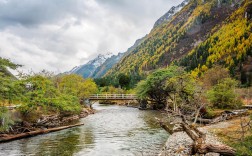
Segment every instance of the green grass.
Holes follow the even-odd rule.
[[[233,143],[230,145],[237,150],[237,154],[235,155],[240,156],[252,156],[252,135],[247,137],[246,137],[244,141]]]

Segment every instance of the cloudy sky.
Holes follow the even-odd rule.
[[[154,22],[173,6],[179,4],[183,0],[92,0],[0,0],[0,57],[8,58],[16,63],[24,65],[20,70],[27,71],[32,70],[36,72],[44,69],[58,73],[66,71],[77,65],[83,64],[96,56],[100,53],[102,54],[110,52],[114,54],[126,51],[137,39],[142,37],[150,31],[153,26]]]

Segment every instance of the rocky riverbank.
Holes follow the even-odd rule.
[[[190,156],[192,151],[193,141],[185,132],[176,132],[169,136],[169,137],[159,156]],[[222,144],[217,137],[213,134],[209,132],[209,128],[210,129],[215,126],[215,127],[221,125],[220,123],[218,124],[212,125],[199,128],[202,132],[206,133],[206,143],[213,143],[217,145],[221,145]],[[219,154],[213,153],[208,153],[207,156],[219,156]]]

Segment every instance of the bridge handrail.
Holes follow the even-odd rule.
[[[134,94],[94,94],[90,95],[89,99],[137,99],[137,96]]]

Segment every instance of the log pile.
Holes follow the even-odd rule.
[[[56,127],[61,125],[59,124],[61,124],[59,115],[51,115],[49,116],[43,116],[39,119],[38,119],[37,123],[34,123],[33,126],[36,127]]]
[[[56,115],[43,116],[37,121],[38,122],[33,124],[34,127],[43,127],[50,128],[57,127],[71,123],[74,121],[76,121],[81,118],[83,118],[89,115],[89,114],[93,114],[94,113],[93,110],[91,110],[83,109],[79,115],[75,115],[63,117],[59,116],[61,115],[56,114]]]

